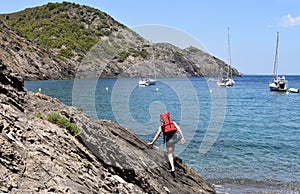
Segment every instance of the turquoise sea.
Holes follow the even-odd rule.
[[[137,85],[138,79],[133,78],[113,79],[95,79],[56,81],[25,81],[25,88],[36,93],[40,87],[43,93],[59,99],[64,103],[80,108],[87,114],[95,118],[112,120],[133,131],[147,141],[151,141],[159,125],[159,114],[165,111],[169,111],[174,120],[182,127],[186,140],[186,145],[177,144],[176,153],[187,165],[191,166],[206,179],[215,186],[218,193],[300,193],[300,93],[284,93],[270,92],[268,86],[271,76],[243,76],[235,79],[236,85],[230,89],[217,86],[216,82],[204,78],[158,79],[157,85],[142,87]],[[289,81],[289,87],[300,88],[300,76],[285,76]],[[163,150],[162,137],[157,143]]]

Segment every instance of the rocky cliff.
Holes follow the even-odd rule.
[[[0,62],[5,63],[17,72],[26,80],[32,80],[63,79],[69,79],[70,77],[74,77],[74,66],[71,61],[67,62],[56,57],[55,53],[45,49],[42,47],[32,43],[25,38],[20,36],[18,32],[9,27],[3,22],[0,19]]]
[[[168,165],[162,150],[149,148],[146,142],[131,132],[110,121],[91,119],[77,109],[62,104],[59,100],[50,98],[39,93],[35,94],[24,90],[22,78],[1,62],[0,67],[0,182],[0,193],[215,193],[214,188],[192,169],[183,163],[180,158],[176,158],[176,179],[168,173]],[[81,135],[74,137],[69,130],[47,121],[46,116],[52,112],[56,112],[78,127]]]
[[[169,44],[152,44],[125,26],[116,21],[104,12],[90,7],[71,3],[64,2],[62,3],[49,3],[43,6],[33,8],[29,8],[19,12],[8,14],[0,14],[0,59],[17,71],[23,77],[27,80],[46,79],[72,79],[76,76],[81,78],[90,77],[142,77],[154,74],[154,63],[157,77],[181,77],[204,76],[223,76],[228,74],[228,65],[219,59],[198,49],[194,48],[181,49]],[[240,75],[237,69],[230,67],[235,77]],[[91,72],[95,74],[86,73],[86,71]]]

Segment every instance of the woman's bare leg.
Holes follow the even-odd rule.
[[[174,146],[167,148],[167,152],[169,161],[171,166],[171,171],[175,171],[174,162],[174,156],[175,144]]]

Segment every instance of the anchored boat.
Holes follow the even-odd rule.
[[[274,65],[273,76],[272,80],[269,84],[269,87],[271,91],[282,91],[284,92],[288,90],[288,80],[283,76],[279,77],[278,74],[278,54],[279,36],[279,32],[277,32],[276,50],[275,55]]]
[[[232,87],[235,83],[232,77],[232,72],[231,65],[232,67],[231,60],[231,51],[230,42],[230,38],[229,27],[228,29],[228,53],[229,65],[226,67],[228,68],[227,71],[227,77],[223,77],[223,78],[218,80],[217,83],[220,86],[228,87]]]

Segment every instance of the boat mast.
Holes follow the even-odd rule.
[[[154,46],[152,42],[152,63],[154,66],[154,71],[155,81],[156,79],[156,65],[154,59]]]
[[[274,68],[273,72],[274,78],[276,78],[277,80],[278,76],[278,51],[279,37],[279,32],[277,32],[277,36],[276,47],[275,57],[274,64]]]
[[[229,60],[228,72],[227,79],[229,76],[229,71],[230,73],[230,77],[232,77],[231,64],[232,63],[231,58],[231,50],[230,41],[230,37],[229,26],[228,29],[228,62]]]

